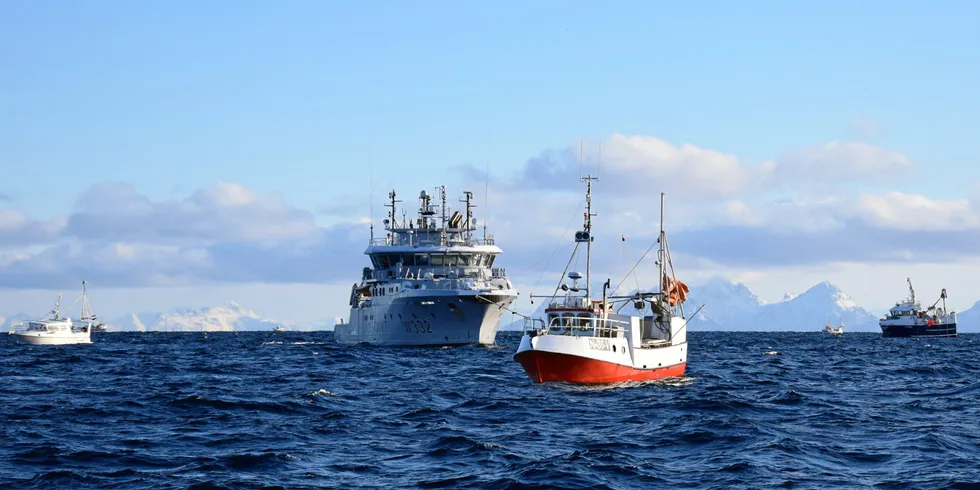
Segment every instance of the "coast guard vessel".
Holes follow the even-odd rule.
[[[882,337],[957,337],[956,313],[947,311],[946,301],[947,297],[946,289],[942,289],[938,300],[931,306],[923,310],[917,301],[911,281],[907,278],[910,296],[890,309],[887,315],[879,320],[879,324],[882,331]],[[942,301],[942,308],[936,307]]]
[[[533,382],[564,382],[590,384],[653,380],[668,377],[684,376],[688,352],[686,338],[687,321],[682,308],[689,288],[676,279],[663,227],[663,194],[661,194],[661,230],[656,242],[660,245],[656,263],[659,267],[660,287],[659,292],[639,292],[631,296],[607,297],[608,279],[603,287],[601,299],[593,299],[591,281],[592,216],[591,188],[594,177],[581,177],[587,183],[586,206],[583,228],[575,234],[575,248],[568,264],[584,248],[586,271],[584,285],[578,282],[584,277],[578,272],[567,272],[572,284],[560,283],[553,295],[547,296],[549,302],[545,312],[545,320],[526,318],[525,332],[513,357],[523,368]],[[621,311],[627,307],[639,314]]]
[[[484,227],[482,238],[474,236],[476,221],[473,217],[472,192],[464,192],[462,211],[452,210],[447,203],[445,185],[436,189],[437,204],[433,203],[434,196],[423,190],[419,196],[418,216],[414,221],[398,215],[396,193],[391,190],[388,216],[383,222],[387,234],[382,238],[372,237],[364,253],[370,257],[372,266],[363,268],[361,281],[352,286],[350,296],[350,319],[335,326],[335,339],[342,343],[367,343],[385,345],[431,345],[494,344],[501,316],[517,298],[517,293],[503,268],[495,267],[496,256],[502,253]]]

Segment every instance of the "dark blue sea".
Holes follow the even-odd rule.
[[[3,334],[0,344],[0,488],[163,488],[236,489],[265,488],[578,488],[601,489],[664,488],[980,488],[980,335],[966,334],[954,339],[881,339],[879,334],[847,333],[839,338],[819,333],[691,333],[687,377],[673,381],[603,387],[532,384],[511,357],[519,337],[501,333],[497,347],[415,348],[344,347],[334,344],[330,332],[300,333],[247,332],[243,333],[99,333],[93,346],[22,346]]]

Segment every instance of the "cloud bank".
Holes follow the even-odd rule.
[[[978,182],[966,196],[938,199],[888,188],[909,178],[916,164],[900,152],[860,142],[831,142],[785,152],[765,162],[744,162],[731,153],[689,144],[676,144],[644,135],[613,135],[600,143],[592,143],[582,148],[583,162],[579,163],[579,144],[544,150],[511,174],[494,176],[489,199],[489,226],[506,254],[500,260],[510,274],[535,283],[550,259],[549,271],[560,271],[570,249],[572,233],[581,226],[585,187],[579,180],[580,172],[601,174],[594,188],[596,246],[595,271],[608,274],[628,268],[654,240],[659,226],[659,194],[667,192],[667,224],[675,254],[689,261],[688,267],[784,267],[849,262],[952,262],[980,256],[980,187]],[[347,220],[328,226],[318,225],[315,214],[332,214],[342,203],[326,202],[315,212],[290,206],[281,194],[262,195],[236,183],[221,182],[178,199],[153,201],[126,182],[101,182],[81,192],[72,211],[54,220],[34,220],[6,201],[0,209],[0,288],[55,288],[73,286],[82,278],[104,287],[177,286],[217,282],[350,283],[367,263],[362,254],[369,231],[354,209],[343,208]],[[464,167],[462,186],[483,187],[483,170]],[[464,188],[450,183],[451,195]]]

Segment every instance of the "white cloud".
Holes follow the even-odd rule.
[[[748,167],[740,163],[734,155],[689,144],[676,146],[661,139],[649,136],[615,134],[600,144],[589,143],[583,153],[583,164],[579,162],[579,145],[575,144],[558,150],[546,150],[537,157],[529,159],[519,175],[504,183],[508,187],[559,190],[577,188],[581,173],[598,175],[603,179],[600,188],[615,189],[617,194],[638,195],[654,194],[660,189],[670,189],[677,199],[733,196],[757,184],[756,173],[766,170],[761,166]],[[482,171],[469,169],[475,181],[482,177]]]
[[[197,191],[188,198],[157,202],[137,193],[131,185],[124,183],[104,183],[93,186],[82,195],[78,202],[79,211],[69,217],[66,234],[84,240],[120,241],[150,243],[212,243],[226,241],[277,243],[287,240],[304,240],[314,238],[318,230],[313,212],[291,207],[278,195],[260,196],[238,184],[221,182],[210,188]]]
[[[22,212],[14,209],[0,209],[0,249],[50,242],[60,234],[64,226],[63,220],[36,221],[31,219]]]
[[[890,183],[899,181],[912,169],[912,163],[907,156],[899,152],[860,142],[841,142],[833,141],[821,145],[785,153],[774,160],[774,171],[777,179],[781,184],[798,186],[813,182],[838,183],[857,181]]]
[[[870,223],[878,227],[905,230],[960,230],[980,227],[980,213],[972,207],[967,199],[951,200],[934,200],[922,195],[914,195],[897,192],[890,192],[882,195],[863,194],[859,199],[856,208],[857,213]]]

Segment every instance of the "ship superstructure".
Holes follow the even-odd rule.
[[[923,310],[917,299],[911,281],[908,277],[909,297],[891,308],[886,316],[880,319],[879,323],[883,337],[957,337],[956,313],[948,311],[946,303],[947,295],[946,290],[942,288],[939,299],[932,305]],[[938,306],[941,301],[943,306]]]
[[[518,296],[503,268],[495,266],[497,256],[503,252],[494,242],[493,235],[487,235],[485,222],[482,237],[476,236],[476,221],[473,217],[473,192],[463,192],[462,210],[454,210],[448,205],[445,186],[440,186],[433,195],[423,190],[420,194],[417,217],[413,220],[398,214],[398,200],[394,189],[389,193],[388,214],[384,221],[385,237],[375,238],[373,232],[365,253],[371,259],[371,267],[363,268],[361,280],[350,288],[350,319],[335,326],[335,338],[342,343],[366,343],[392,345],[427,345],[494,344],[501,317]]]

